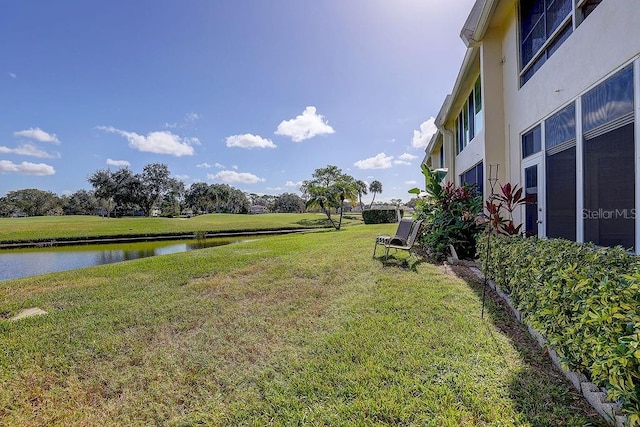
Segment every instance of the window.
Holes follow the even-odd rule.
[[[444,168],[445,167],[444,162],[444,146],[441,146],[439,154],[439,166],[440,168]]]
[[[541,132],[540,125],[537,125],[536,127],[522,136],[522,158],[525,158],[538,152],[541,150]]]
[[[575,104],[572,103],[545,121],[545,145],[547,150],[558,146],[565,143],[569,143],[575,145],[576,132],[575,109]]]
[[[593,10],[601,3],[601,0],[582,0],[578,2],[578,13],[577,15],[580,22],[587,18],[586,17],[590,15]]]
[[[475,118],[475,125],[476,133],[481,132],[483,124],[482,103],[482,99],[481,80],[479,75],[474,86],[474,92]]]
[[[634,248],[635,238],[635,154],[633,98],[633,69],[629,66],[617,73],[582,97],[582,116],[584,135],[584,208],[583,212],[585,240],[604,246],[621,245],[626,248]]]
[[[531,77],[569,36],[573,30],[572,16],[573,12],[573,0],[521,0],[520,5],[520,51],[521,73],[521,85],[525,84]]]
[[[460,175],[460,184],[462,185],[466,184],[471,185],[476,185],[477,190],[479,195],[483,195],[483,162],[481,162],[476,165],[470,169]]]
[[[456,153],[460,153],[475,136],[479,133],[483,126],[482,102],[481,85],[480,77],[478,77],[471,92],[467,98],[455,122],[456,138]]]
[[[537,165],[532,165],[534,166],[528,167],[524,170],[525,180],[525,184],[524,188],[526,196],[529,198],[530,202],[525,205],[525,231],[528,236],[538,235],[538,169]]]
[[[594,133],[604,125],[618,121],[632,120],[634,102],[633,81],[633,70],[631,66],[627,66],[607,80],[583,96],[583,131],[588,134]]]
[[[577,207],[576,196],[576,134],[575,103],[571,104],[549,118],[545,122],[546,174],[546,199],[547,217],[546,232],[548,238],[561,238],[576,241],[576,211]]]

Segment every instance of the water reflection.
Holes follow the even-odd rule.
[[[128,244],[94,245],[51,248],[10,250],[0,251],[0,281],[54,272],[119,262],[160,255],[164,255],[192,250],[224,245],[245,240],[238,238],[234,239],[224,238],[222,239],[209,239],[182,241],[145,242]]]

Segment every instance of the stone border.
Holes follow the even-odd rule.
[[[525,318],[516,307],[509,295],[499,288],[496,283],[491,280],[487,280],[487,285],[507,304],[515,318],[527,328],[530,334],[536,341],[541,348],[546,350],[554,366],[562,372],[576,390],[581,393],[587,401],[609,424],[618,427],[625,427],[629,425],[628,418],[620,413],[620,403],[607,401],[607,394],[605,388],[600,388],[589,380],[583,373],[571,371],[561,364],[560,359],[557,353],[547,342],[545,338],[528,324],[526,323]],[[467,267],[484,283],[484,276],[479,267],[475,265]]]

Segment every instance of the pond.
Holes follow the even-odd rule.
[[[0,251],[0,281],[81,268],[113,263],[141,258],[169,254],[247,241],[248,237],[238,237],[234,238],[221,238],[194,240],[185,240],[108,244],[42,248],[34,249],[13,249]]]

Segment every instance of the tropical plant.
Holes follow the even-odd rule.
[[[361,211],[364,211],[364,205],[362,201],[362,196],[368,194],[368,189],[367,185],[364,181],[360,180],[356,180],[358,181],[355,181],[355,190],[357,191],[358,195],[358,199]]]
[[[373,194],[373,197],[369,207],[370,210],[372,207],[377,193],[382,193],[382,184],[379,180],[375,180],[370,183],[369,187],[369,191]]]
[[[497,234],[508,235],[516,235],[521,234],[522,223],[516,226],[514,220],[514,214],[515,210],[522,206],[532,202],[531,196],[523,195],[523,189],[519,188],[517,184],[513,186],[509,183],[500,186],[500,193],[494,194],[486,201],[485,207],[487,211],[491,227]]]
[[[426,190],[421,190],[417,188],[411,189],[409,193],[421,195],[416,204],[416,211],[419,218],[423,219],[423,234],[420,240],[421,246],[436,260],[445,260],[450,251],[451,244],[460,258],[471,258],[475,256],[476,246],[476,237],[483,227],[476,219],[482,208],[482,199],[477,193],[475,186],[464,185],[458,188],[449,182],[443,185],[442,181],[447,172],[442,169],[432,170],[422,164],[422,171],[425,177]]]
[[[317,169],[312,175],[313,179],[304,181],[301,190],[306,200],[306,208],[319,207],[326,216],[336,230],[340,230],[343,216],[343,211],[342,206],[345,200],[349,200],[353,206],[358,195],[354,178],[347,174],[343,174],[341,169],[336,166],[330,165],[326,167]],[[331,209],[339,209],[340,215],[338,223],[331,216]]]

